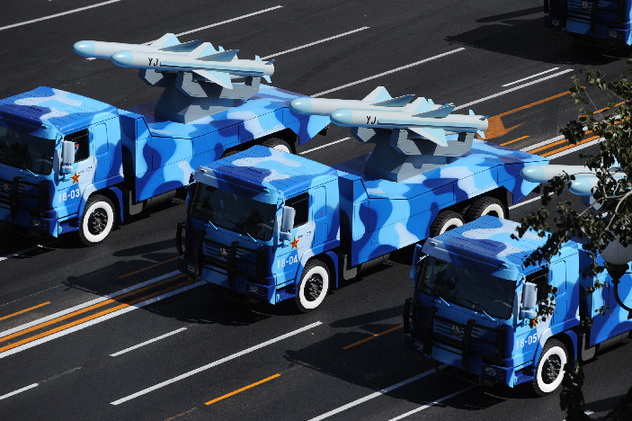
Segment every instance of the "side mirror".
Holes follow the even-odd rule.
[[[291,240],[291,231],[294,225],[294,221],[296,212],[294,208],[287,206],[282,206],[282,213],[280,231],[280,237],[281,241],[287,241]]]
[[[62,140],[61,161],[62,159],[61,166],[61,174],[71,174],[73,171],[72,165],[75,163],[75,146],[74,142],[70,141]]]
[[[523,289],[522,298],[522,302],[520,310],[520,318],[528,318],[533,319],[536,315],[537,293],[537,287],[535,283],[525,282]]]
[[[410,272],[410,276],[415,283],[419,276],[419,270],[421,262],[428,256],[422,253],[423,245],[421,244],[416,244],[415,247],[413,256],[412,265]]]

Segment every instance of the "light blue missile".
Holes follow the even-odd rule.
[[[448,146],[446,132],[459,133],[465,132],[469,133],[484,132],[488,126],[488,122],[485,116],[474,115],[451,114],[454,109],[454,105],[446,105],[434,110],[418,113],[410,113],[403,109],[396,111],[389,111],[377,110],[373,108],[364,110],[348,109],[339,109],[331,114],[331,119],[336,125],[351,127],[363,127],[377,129],[405,129],[411,131],[413,138],[417,137],[424,138],[444,147]]]
[[[115,52],[111,57],[112,61],[119,66],[128,68],[151,69],[159,71],[187,71],[192,72],[203,78],[228,89],[232,89],[231,76],[242,77],[261,77],[270,83],[270,77],[274,72],[273,61],[262,61],[258,56],[253,60],[236,58],[238,50],[216,51],[206,55],[204,49],[208,50],[207,43],[203,43],[194,50],[187,54],[160,51],[156,52],[140,50],[127,50]]]
[[[521,171],[521,176],[528,181],[538,183],[544,183],[549,181],[556,176],[561,175],[565,173],[569,175],[575,175],[583,173],[588,174],[593,174],[593,172],[583,165],[552,165],[526,165]]]
[[[171,33],[167,33],[160,38],[147,44],[136,44],[113,42],[89,40],[84,40],[76,42],[73,47],[74,51],[79,55],[90,58],[110,59],[113,54],[119,51],[126,50],[142,51],[147,52],[165,52],[169,51],[174,52],[190,53],[201,45],[202,41],[193,41],[181,43],[175,34]]]
[[[353,100],[321,98],[306,97],[294,99],[291,103],[290,106],[293,111],[300,114],[317,115],[325,116],[330,115],[335,111],[342,108],[359,110],[374,109],[385,111],[389,111],[399,107],[408,107],[408,109],[415,109],[420,112],[438,108],[431,100],[420,98],[411,103],[410,102],[415,95],[411,94],[393,98],[383,86],[379,86],[361,100]]]

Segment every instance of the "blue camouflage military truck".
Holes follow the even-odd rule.
[[[225,64],[250,62],[236,59],[234,49],[228,57],[208,43],[192,42],[180,43],[173,34],[168,34],[149,46],[93,41],[75,43],[75,51],[81,55],[108,58],[132,54],[126,50],[137,49],[156,56],[189,60],[188,68],[165,71],[141,70],[140,77],[149,84],[166,88],[157,103],[138,107],[135,111],[122,110],[100,101],[57,89],[42,87],[0,100],[0,221],[6,226],[55,237],[76,231],[84,243],[90,245],[104,240],[115,224],[155,203],[172,197],[178,188],[188,185],[194,169],[238,148],[260,143],[290,151],[309,140],[329,124],[328,117],[298,115],[289,110],[289,102],[300,95],[259,83],[260,75],[246,76],[244,82],[232,83],[233,74],[197,70],[198,62],[208,66],[209,58],[218,58]],[[205,79],[200,74],[212,79],[227,78],[222,87]]]
[[[520,173],[523,166],[537,162],[547,163],[545,158],[474,140],[470,151],[422,173],[397,181],[377,177],[364,171],[367,156],[356,158],[334,168],[305,158],[258,145],[200,168],[192,176],[197,182],[188,195],[187,219],[178,229],[179,268],[191,277],[205,280],[219,290],[248,301],[254,300],[274,304],[291,299],[299,311],[313,310],[322,303],[330,289],[353,277],[361,270],[384,261],[391,252],[413,244],[486,213],[506,215],[508,203],[519,201],[538,184],[522,180]]]
[[[632,13],[632,0],[610,0],[606,1],[592,0],[544,0],[545,24],[549,27],[569,33],[575,39],[585,42],[606,42],[618,45],[632,45],[632,33],[631,29]]]
[[[632,327],[627,311],[617,305],[609,275],[604,272],[596,276],[585,275],[584,271],[593,261],[578,243],[571,241],[563,245],[560,253],[547,264],[526,266],[523,261],[547,239],[530,230],[520,239],[513,238],[518,223],[489,216],[485,216],[426,241],[423,246],[416,246],[411,274],[415,284],[413,297],[406,300],[404,315],[405,345],[416,354],[456,368],[490,382],[513,387],[530,382],[536,394],[544,395],[555,391],[562,383],[564,363],[571,360],[589,360],[599,350],[627,336]],[[546,284],[556,289],[554,312],[548,317],[537,317],[537,303],[549,298]],[[619,297],[628,307],[632,302],[632,280],[629,267],[619,289]],[[594,288],[598,281],[604,288]]]

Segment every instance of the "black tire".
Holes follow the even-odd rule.
[[[262,145],[274,149],[279,150],[290,153],[295,153],[292,147],[289,143],[282,139],[277,137],[271,137],[262,142]]]
[[[509,213],[502,201],[492,196],[481,196],[483,197],[476,198],[474,202],[469,206],[464,216],[465,217],[465,221],[470,222],[477,219],[482,216],[487,215],[495,216],[499,218],[507,219],[509,217],[508,213]]]
[[[550,339],[546,342],[537,365],[534,379],[532,383],[534,391],[538,396],[544,396],[554,392],[561,386],[564,375],[564,366],[568,361],[568,354],[566,348],[562,342],[556,339]]]
[[[448,231],[451,229],[458,227],[464,224],[464,220],[462,216],[455,211],[451,210],[443,210],[437,215],[430,228],[430,237],[435,237]]]
[[[294,305],[298,312],[305,313],[315,309],[322,304],[329,290],[330,282],[330,274],[327,265],[317,259],[312,259],[306,265],[303,271],[298,287],[297,295],[294,300]]]
[[[109,235],[113,228],[116,218],[116,211],[111,201],[106,197],[100,194],[96,194],[90,197],[85,207],[84,212],[79,225],[79,239],[84,245],[91,246],[100,243]]]

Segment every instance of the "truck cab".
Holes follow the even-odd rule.
[[[339,245],[339,221],[337,215],[338,184],[336,171],[329,167],[285,152],[261,146],[254,146],[248,150],[221,160],[212,169],[202,166],[192,175],[196,182],[188,196],[188,212],[186,225],[180,224],[178,230],[178,241],[180,269],[191,276],[201,277],[218,289],[255,300],[274,304],[297,296],[297,288],[302,288],[299,304],[307,309],[316,308],[324,298],[328,284],[320,276],[310,277],[310,282],[297,287],[294,281],[311,256]]]
[[[414,296],[406,301],[404,313],[405,343],[407,348],[420,356],[444,363],[489,382],[513,387],[530,382],[536,394],[543,395],[554,392],[562,383],[564,364],[575,359],[584,361],[592,358],[596,352],[624,336],[632,329],[632,323],[614,303],[608,275],[603,272],[593,277],[586,270],[592,260],[580,244],[570,241],[564,244],[559,254],[549,262],[528,266],[523,262],[547,239],[530,230],[517,239],[518,223],[489,216],[483,217],[431,239],[416,248],[411,274],[415,283]],[[625,279],[626,284],[631,280],[628,269]],[[630,301],[630,290],[623,294]],[[606,285],[598,289],[594,285]]]
[[[77,210],[84,196],[100,182],[114,178],[122,179],[120,153],[114,153],[115,149],[120,147],[120,130],[118,122],[118,111],[115,107],[92,99],[51,88],[40,87],[31,91],[0,101],[0,220],[44,234],[55,236],[76,229]],[[96,163],[104,157],[109,161],[108,167]]]

